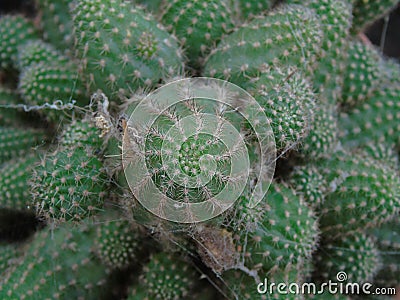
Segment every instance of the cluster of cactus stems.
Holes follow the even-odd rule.
[[[314,283],[318,286],[328,281],[338,281],[337,273],[345,271],[348,283],[369,283],[380,288],[400,286],[400,166],[400,65],[366,41],[363,31],[398,4],[398,0],[287,0],[283,1],[201,0],[92,0],[58,1],[36,0],[35,19],[19,14],[0,15],[0,299],[315,299],[351,299],[352,295],[259,293],[257,287],[266,280],[277,283]],[[144,102],[147,96],[162,86],[181,78],[210,77],[231,82],[253,97],[259,109],[249,120],[250,103],[239,102],[238,109],[214,101],[212,97],[187,98],[166,108],[155,101]],[[180,223],[167,218],[170,208],[163,208],[163,199],[173,199],[179,205],[198,204],[217,197],[228,188],[234,203],[209,220]],[[132,112],[142,105],[155,122],[138,131],[130,125]],[[257,142],[259,128],[273,137],[274,151]],[[127,176],[124,167],[139,160],[148,171]],[[268,182],[269,189],[256,206],[250,201],[258,187]],[[219,99],[234,103],[234,96],[217,91]],[[143,200],[156,206],[160,216],[141,204]],[[139,176],[141,181],[133,189],[129,180]],[[218,203],[210,202],[209,211],[219,211]],[[173,96],[186,96],[183,85]],[[275,174],[262,165],[268,163],[276,167]],[[268,152],[274,159],[265,161],[263,155]],[[135,148],[134,143],[143,145],[143,152]],[[204,130],[204,123],[213,130]],[[126,138],[131,133],[135,141]]]

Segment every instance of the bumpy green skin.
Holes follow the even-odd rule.
[[[301,70],[311,71],[315,66],[317,55],[320,51],[320,46],[322,42],[322,36],[321,25],[313,11],[305,7],[297,5],[290,5],[286,6],[282,6],[271,12],[266,16],[261,16],[254,18],[251,22],[244,24],[229,35],[222,39],[217,48],[212,50],[206,61],[205,66],[204,75],[228,80],[243,87],[248,82],[249,76],[254,77],[259,71],[267,66],[284,64],[294,66]]]
[[[3,277],[5,272],[8,268],[12,266],[18,255],[17,254],[17,248],[15,245],[5,244],[4,245],[0,245],[0,276]]]
[[[222,36],[230,31],[233,27],[233,9],[229,0],[209,0],[205,1],[195,0],[175,0],[173,1],[165,1],[162,11],[161,22],[165,25],[167,29],[178,37],[183,45],[184,51],[189,60],[192,65],[197,66],[201,65],[203,58],[209,51],[212,46],[215,46]]]
[[[53,230],[48,228],[40,232],[35,235],[24,256],[16,266],[8,270],[0,282],[0,299],[7,299],[99,299],[104,292],[103,285],[107,275],[106,268],[97,261],[92,253],[93,241],[95,234],[95,229],[82,226],[78,227],[67,226],[57,228]]]
[[[164,0],[136,0],[138,1],[134,1],[144,7],[145,9],[151,13],[156,16],[157,15],[160,13],[160,7],[162,7],[163,1]]]
[[[400,80],[400,64],[394,59],[387,58],[383,60],[382,59],[381,70],[381,78],[382,84],[386,85],[395,84],[399,84]]]
[[[320,225],[322,232],[328,236],[334,237],[349,234],[369,228],[373,227],[385,222],[397,213],[400,207],[400,178],[396,170],[391,167],[386,165],[385,161],[381,161],[376,159],[367,153],[361,151],[357,152],[337,151],[331,158],[320,165],[321,171],[327,181],[330,188],[327,195],[324,203],[320,209]]]
[[[33,201],[37,214],[55,222],[72,221],[80,221],[86,217],[93,215],[101,209],[106,195],[107,178],[102,163],[97,155],[99,142],[92,144],[80,143],[78,139],[72,139],[69,141],[61,142],[59,147],[56,151],[47,153],[40,164],[34,168],[31,191],[33,197]],[[73,137],[79,137],[79,135],[67,133],[71,129],[75,131],[76,123],[66,130],[62,136]],[[80,121],[84,123],[88,121]],[[81,128],[85,128],[84,124]],[[88,141],[92,140],[87,138]]]
[[[77,69],[75,65],[67,63],[61,63],[47,64],[34,64],[24,70],[20,75],[18,88],[25,103],[32,106],[41,106],[45,104],[52,104],[57,101],[62,101],[63,104],[71,103],[72,100],[75,100],[77,105],[85,105],[87,101],[85,94],[85,88],[81,80],[77,74]],[[46,120],[56,122],[60,120],[62,116],[62,112],[58,110],[52,110],[51,108],[47,108],[39,111],[48,119]]]
[[[382,259],[382,263],[379,270],[378,274],[374,278],[374,285],[381,287],[394,287],[400,285],[400,223],[398,218],[381,226],[370,231],[371,235],[378,246],[380,255]]]
[[[322,240],[321,249],[316,255],[315,258],[316,269],[321,277],[322,282],[328,282],[325,280],[332,280],[332,282],[359,283],[370,282],[378,270],[380,263],[379,253],[372,239],[364,233],[359,233],[361,234],[352,235],[339,238],[326,243]],[[345,272],[347,275],[347,280],[341,280],[337,278],[338,272]]]
[[[81,59],[82,67],[82,73],[86,75],[91,90],[101,89],[111,99],[123,99],[133,91],[140,87],[153,85],[161,79],[178,74],[182,69],[181,53],[175,38],[167,32],[149,15],[139,8],[133,6],[131,2],[110,0],[105,1],[101,0],[92,1],[86,0],[78,1],[74,10],[74,32],[76,41],[75,46],[77,51],[76,56]]]
[[[0,107],[0,126],[5,126],[18,125],[18,121],[21,119],[16,108],[10,108]],[[19,103],[20,101],[18,96],[16,92],[13,90],[0,86],[0,106],[15,105]]]
[[[73,9],[74,3],[73,1],[63,0],[56,1],[44,0],[36,0],[37,6],[40,13],[40,25],[43,31],[43,36],[45,40],[52,44],[58,49],[64,52],[66,50],[68,51],[73,44],[73,25],[71,11]]]
[[[140,278],[140,285],[132,290],[132,294],[127,298],[130,300],[145,299],[182,299],[189,295],[195,279],[195,270],[189,263],[182,260],[179,257],[173,256],[167,253],[162,252],[151,256],[148,264],[143,269],[143,273]]]
[[[45,142],[46,138],[45,132],[43,130],[27,128],[22,129],[18,128],[10,127],[0,127],[0,164],[10,159],[15,157],[19,157],[23,156],[32,151],[32,148],[41,144]]]
[[[26,210],[31,205],[28,182],[31,177],[32,170],[38,159],[37,155],[31,155],[27,157],[22,157],[6,162],[0,169],[0,208],[5,208],[19,210]]]
[[[253,0],[236,0],[233,2],[235,2],[237,13],[240,19],[244,21],[249,20],[255,16],[262,14],[271,9],[276,0],[267,0],[263,1]]]
[[[353,20],[352,33],[358,33],[363,31],[369,26],[386,14],[391,10],[398,4],[398,0],[353,0],[354,5],[353,12],[353,16],[354,16]]]
[[[95,122],[87,118],[80,120],[74,119],[60,135],[59,140],[59,145],[62,147],[76,147],[97,149],[101,149],[104,141],[101,137],[101,130],[96,126]]]
[[[140,244],[140,235],[130,226],[128,221],[111,220],[113,221],[107,221],[99,227],[97,231],[96,248],[97,253],[101,261],[106,265],[111,268],[121,269],[129,266],[136,258],[136,252]]]
[[[389,144],[379,143],[378,144],[372,143],[367,143],[362,146],[363,152],[364,152],[371,156],[375,159],[379,161],[382,161],[387,167],[391,168],[395,171],[400,171],[399,157],[398,156],[395,150],[395,148],[393,144]]]
[[[8,69],[12,68],[17,69],[17,58],[18,48],[29,40],[38,38],[38,35],[34,28],[34,26],[32,22],[21,15],[5,15],[0,18],[0,69]]]
[[[324,202],[326,193],[328,188],[327,183],[325,179],[319,171],[317,167],[312,164],[307,165],[295,167],[294,171],[291,173],[289,181],[290,185],[295,189],[298,194],[302,195],[304,199],[310,206],[314,208],[320,206]]]
[[[244,257],[244,263],[250,270],[259,270],[260,277],[277,272],[283,272],[288,268],[302,268],[305,261],[309,259],[316,246],[318,233],[316,219],[313,212],[306,204],[303,199],[296,195],[294,190],[278,183],[273,183],[270,188],[262,203],[258,204],[253,210],[246,209],[246,200],[239,209],[235,220],[245,220],[250,218],[247,215],[258,218],[258,224],[252,229],[246,228],[246,222],[233,229],[238,249]]]
[[[352,8],[348,0],[308,0],[304,1],[298,0],[288,0],[285,2],[304,5],[315,10],[320,19],[324,34],[321,48],[321,52],[318,58],[318,66],[315,70],[313,77],[314,86],[320,94],[321,102],[327,102],[331,104],[335,103],[341,94],[341,87],[343,84],[343,74],[345,67],[345,59],[348,42],[347,40],[352,18],[351,16]]]
[[[339,120],[340,128],[340,133],[343,143],[351,145],[358,145],[373,141],[379,143],[395,144],[398,149],[400,146],[400,103],[398,100],[400,96],[400,87],[397,85],[388,85],[376,90],[368,101],[347,113],[342,113]]]
[[[300,156],[306,159],[306,160],[315,161],[329,157],[335,149],[338,142],[338,129],[336,108],[329,105],[318,105],[317,103],[314,113],[314,117],[311,123],[308,135],[304,139],[299,151]]]
[[[272,68],[262,72],[256,78],[252,79],[254,85],[246,90],[257,100],[262,107],[266,115],[271,122],[271,126],[273,130],[276,142],[276,147],[278,151],[285,151],[289,149],[298,148],[298,144],[307,136],[313,117],[315,107],[316,97],[310,83],[304,77],[302,73],[292,68],[282,69]]]
[[[61,53],[54,48],[53,45],[49,44],[38,39],[39,40],[31,40],[26,43],[19,49],[18,54],[18,65],[20,70],[23,70],[28,67],[34,64],[43,63],[47,65],[55,63],[58,63],[62,65],[66,65],[69,59]]]
[[[351,41],[349,44],[347,61],[344,79],[343,92],[342,96],[339,100],[342,106],[346,109],[359,105],[367,100],[378,86],[380,78],[380,66],[381,58],[377,50],[368,45],[358,41]]]

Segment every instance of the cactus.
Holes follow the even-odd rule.
[[[206,216],[210,218],[227,209],[234,203],[227,203],[243,190],[247,180],[255,180],[256,175],[262,177],[254,188],[261,188],[261,184],[268,184],[272,176],[268,163],[274,166],[275,153],[273,136],[266,117],[258,103],[242,90],[235,86],[232,95],[219,94],[218,90],[220,82],[201,78],[192,80],[178,81],[165,87],[169,93],[167,97],[162,96],[158,99],[146,98],[135,111],[137,117],[133,116],[126,124],[126,133],[122,145],[122,162],[126,165],[125,174],[134,192],[129,191],[127,199],[133,205],[138,197],[142,202],[151,199],[148,206],[144,205],[149,211],[170,221],[189,223],[193,220],[200,221]],[[199,85],[199,89],[193,87],[193,92],[204,89],[209,92],[206,98],[193,96],[185,101],[180,101],[188,92],[186,88]],[[136,137],[135,130],[140,130],[144,140],[139,140],[139,147],[143,147],[143,151],[134,146]],[[178,101],[163,109],[164,101]],[[181,203],[179,210],[168,199]],[[261,143],[265,147],[263,154],[257,150]],[[247,172],[247,165],[255,166],[251,172]],[[149,128],[147,123],[154,117],[154,123]],[[207,201],[205,209],[202,205],[193,205],[205,201]],[[238,92],[241,96],[239,102],[234,94]],[[153,192],[162,194],[154,196]],[[238,110],[230,109],[230,105]],[[247,158],[245,152],[250,153]],[[242,101],[247,105],[241,105]]]
[[[304,166],[297,166],[291,174],[289,181],[290,185],[295,189],[298,194],[303,195],[304,199],[310,206],[314,208],[319,207],[323,203],[325,199],[325,195],[328,189],[328,185],[326,180],[315,165],[309,164]]]
[[[0,126],[15,126],[19,125],[18,123],[22,122],[21,115],[17,109],[9,107],[15,105],[19,103],[19,98],[16,92],[8,88],[0,86]]]
[[[175,1],[165,3],[165,7],[162,11],[161,22],[165,25],[167,29],[178,37],[182,43],[185,52],[191,64],[195,66],[202,64],[202,58],[209,52],[210,48],[218,42],[222,35],[230,31],[233,27],[232,19],[233,17],[233,12],[229,1],[201,1],[173,0]]]
[[[331,280],[334,282],[342,282],[361,283],[370,282],[379,269],[380,261],[379,253],[372,239],[365,234],[357,234],[339,238],[326,243],[324,242],[321,243],[321,249],[316,256],[315,262],[316,264],[316,270],[319,270],[318,274],[322,277],[322,282],[328,282],[325,280]],[[339,272],[344,272],[344,274]]]
[[[151,256],[149,263],[143,268],[143,273],[140,277],[140,286],[132,290],[132,295],[127,298],[131,300],[142,299],[163,299],[183,299],[184,297],[188,296],[194,284],[195,272],[192,266],[180,259],[164,252],[161,252]]]
[[[368,99],[376,88],[379,82],[380,61],[381,59],[377,51],[370,46],[365,45],[357,41],[355,41],[350,43],[348,50],[347,68],[345,71],[343,91],[342,97],[340,100],[341,104],[346,108],[353,107],[362,103]]]
[[[400,178],[396,170],[386,165],[385,161],[378,160],[369,154],[360,150],[357,152],[352,152],[340,151],[334,154],[330,159],[320,166],[321,171],[327,181],[330,188],[327,195],[324,203],[320,209],[320,227],[324,233],[333,237],[340,235],[352,234],[352,233],[376,226],[385,222],[398,213],[400,205],[399,191],[400,183]]]
[[[29,40],[38,38],[38,34],[35,29],[32,22],[21,15],[7,15],[1,17],[0,22],[0,69],[9,69],[11,68],[18,69],[17,60],[18,48],[23,45]]]
[[[397,148],[400,147],[400,102],[398,101],[400,94],[400,88],[394,84],[387,86],[383,86],[382,89],[376,90],[366,102],[347,113],[342,113],[339,120],[340,128],[340,135],[344,143],[354,146],[360,145],[371,142],[391,144],[395,144]]]
[[[93,139],[88,137],[89,144],[79,144],[80,134],[76,134],[76,123],[69,128],[66,128],[63,137],[72,137],[71,141],[66,140],[64,145],[61,144],[54,152],[50,152],[42,159],[41,163],[34,168],[34,173],[32,181],[31,192],[33,196],[33,202],[38,215],[43,216],[52,221],[60,222],[72,220],[78,222],[88,216],[92,216],[102,208],[106,191],[107,180],[102,163],[96,154],[100,150],[97,147],[99,143],[93,145],[89,142]],[[97,133],[88,131],[85,133],[94,135]],[[82,129],[85,129],[85,121],[81,121],[83,124]],[[69,133],[70,130],[74,132]]]
[[[382,262],[378,272],[374,278],[374,285],[381,287],[393,287],[400,284],[400,224],[397,218],[377,228],[372,229],[370,232],[374,242],[377,244]]]
[[[71,11],[73,9],[74,3],[70,1],[66,0],[58,1],[57,2],[46,0],[40,0],[36,1],[38,9],[40,10],[40,26],[43,31],[43,35],[44,39],[57,47],[60,51],[68,50],[73,44],[73,25]]]
[[[19,251],[15,245],[7,244],[0,244],[0,276],[3,277],[5,273],[5,271],[9,268],[15,263],[16,257],[18,257]]]
[[[254,96],[257,101],[265,111],[267,118],[271,119],[271,124],[276,140],[276,146],[278,151],[286,151],[291,148],[295,148],[309,133],[309,128],[312,122],[316,99],[316,97],[309,82],[303,79],[303,74],[295,69],[290,68],[282,70],[278,68],[272,68],[262,71],[254,80],[254,86],[247,88],[247,91]]]
[[[302,4],[314,10],[320,18],[321,22],[321,26],[324,32],[321,47],[321,52],[317,58],[318,66],[315,70],[313,76],[314,85],[320,94],[321,102],[327,102],[332,105],[337,101],[341,94],[341,89],[344,82],[343,75],[345,68],[345,60],[348,43],[348,37],[352,19],[351,16],[352,8],[348,0],[309,0],[305,1],[293,0],[287,0],[286,3]]]
[[[398,0],[379,0],[375,1],[369,0],[353,0],[354,5],[353,14],[354,18],[353,19],[353,23],[352,32],[356,33],[364,31],[368,26],[373,24],[377,20],[388,13],[391,10],[398,4]]]
[[[245,220],[249,217],[245,215],[255,216],[259,215],[258,226],[246,230],[246,222],[242,222],[232,223],[229,227],[233,227],[234,235],[237,235],[235,242],[244,259],[244,264],[251,270],[260,270],[260,274],[272,274],[282,272],[289,268],[303,267],[303,263],[310,258],[316,246],[318,233],[316,221],[313,211],[307,206],[303,199],[297,196],[293,190],[281,184],[273,183],[262,204],[258,209],[262,211],[260,212],[249,210],[246,212],[240,205],[238,211],[237,220]],[[246,199],[242,205],[246,206]]]
[[[0,282],[0,298],[4,299],[11,298],[16,298],[21,299],[28,298],[39,299],[37,298],[48,299],[62,298],[67,299],[88,298],[92,299],[100,297],[104,292],[103,286],[107,276],[107,270],[93,258],[92,249],[95,232],[93,226],[89,227],[75,227],[68,226],[58,228],[53,231],[49,229],[36,233],[26,252],[17,265],[8,270]]]
[[[8,127],[0,127],[0,164],[12,158],[20,156],[25,155],[31,151],[35,146],[38,146],[43,143],[46,139],[46,135],[44,131],[39,129],[27,128],[22,129],[18,128]]]
[[[393,59],[383,58],[380,71],[381,75],[381,79],[380,77],[382,83],[387,85],[394,84],[398,83],[400,78],[400,66],[398,62]]]
[[[20,75],[19,88],[22,97],[26,104],[36,107],[41,106],[47,108],[45,111],[39,111],[45,116],[48,121],[59,122],[62,116],[58,110],[62,109],[64,105],[76,101],[78,105],[86,104],[84,95],[85,89],[82,82],[77,76],[75,65],[60,62],[53,64],[34,64],[24,70]],[[54,106],[56,106],[56,110],[53,110]]]
[[[99,258],[106,265],[111,268],[124,268],[136,260],[136,252],[139,247],[139,243],[140,235],[135,232],[135,229],[130,226],[128,221],[111,220],[106,222],[97,228],[97,239],[96,246]]]
[[[69,59],[58,51],[50,44],[44,42],[38,39],[39,40],[31,40],[26,43],[19,49],[18,54],[17,62],[20,70],[23,70],[34,64],[40,64],[38,63],[47,64],[54,64],[58,63],[62,65],[66,65]]]
[[[239,15],[239,19],[244,20],[249,20],[253,18],[253,17],[261,14],[264,13],[270,9],[271,9],[275,2],[278,2],[275,0],[268,0],[262,1],[250,0],[236,0],[238,1],[234,1],[236,6],[237,14]]]
[[[319,106],[317,103],[314,113],[314,117],[310,125],[309,132],[307,136],[303,140],[299,150],[299,155],[308,160],[319,160],[330,156],[334,151],[338,143],[338,136],[337,132],[338,130],[336,109],[329,105],[325,105]]]
[[[337,272],[347,272],[347,283],[372,282],[375,286],[392,287],[399,284],[400,137],[399,81],[400,69],[398,62],[384,56],[379,48],[371,46],[363,32],[375,18],[395,7],[395,0],[262,0],[194,0],[92,0],[60,1],[38,0],[30,16],[3,14],[0,21],[0,299],[198,299],[347,299],[359,295],[300,294],[264,293],[259,294],[256,287],[266,279],[272,284],[314,283],[319,290],[329,280],[344,282]]]
[[[128,96],[130,91],[135,91],[138,87],[150,86],[165,78],[178,74],[182,71],[181,52],[174,37],[168,34],[153,18],[138,7],[134,7],[130,2],[110,0],[103,1],[99,0],[94,1],[80,0],[73,11],[75,42],[77,52],[76,57],[81,59],[83,71],[88,80],[91,90],[100,89],[113,99],[123,99]]]
[[[251,22],[244,24],[222,40],[206,59],[204,71],[204,75],[228,80],[241,86],[245,85],[248,81],[248,75],[252,76],[267,66],[284,64],[288,66],[292,66],[304,71],[309,71],[314,69],[317,56],[320,51],[320,47],[322,42],[322,36],[321,25],[314,12],[307,8],[297,5],[290,5],[281,7],[265,16],[261,16],[254,18]],[[292,28],[296,28],[295,32]]]
[[[28,182],[31,176],[34,164],[38,161],[37,155],[31,155],[24,158],[17,158],[6,163],[0,168],[1,173],[0,178],[0,208],[5,208],[19,210],[27,210],[31,204],[29,190],[29,186]]]

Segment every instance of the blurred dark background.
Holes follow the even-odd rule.
[[[397,8],[390,14],[388,18],[382,18],[374,24],[367,30],[366,34],[373,44],[380,46],[383,46],[383,53],[387,56],[395,58],[400,62],[400,3]],[[0,14],[16,12],[22,12],[28,16],[34,16],[34,0],[0,0]],[[384,36],[384,43],[382,43],[382,39]]]

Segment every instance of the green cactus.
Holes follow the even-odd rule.
[[[81,60],[82,72],[87,79],[92,91],[100,89],[112,99],[123,99],[129,95],[130,91],[135,91],[137,88],[156,84],[159,80],[179,74],[182,70],[181,52],[174,37],[168,34],[153,18],[138,7],[134,7],[131,3],[125,1],[105,0],[90,1],[86,0],[78,1],[74,10],[74,30],[76,42],[76,56]]]
[[[321,25],[313,11],[302,6],[296,5],[289,5],[280,7],[265,16],[258,16],[248,23],[244,24],[222,40],[214,50],[212,50],[205,63],[204,75],[228,80],[243,87],[247,83],[249,79],[267,66],[284,64],[288,66],[292,66],[304,71],[309,71],[314,69],[317,56],[320,52],[320,48],[322,41],[322,36]]]
[[[267,117],[271,120],[271,125],[275,136],[276,144],[277,151],[286,151],[292,148],[298,148],[298,144],[308,135],[310,126],[312,122],[315,107],[316,97],[309,82],[303,78],[303,74],[295,69],[291,68],[285,69],[273,68],[262,71],[253,81],[255,85],[246,89],[254,97],[264,110]]]
[[[376,90],[366,102],[347,113],[342,113],[339,120],[340,128],[340,133],[343,143],[351,145],[358,145],[370,142],[393,144],[398,148],[400,147],[400,103],[398,100],[400,96],[400,88],[396,85],[389,85]]]
[[[48,228],[36,234],[19,263],[8,270],[0,282],[0,298],[5,299],[75,299],[82,298],[97,299],[104,294],[104,284],[107,277],[107,270],[93,256],[92,250],[95,233],[94,226],[84,226],[78,227],[66,226],[51,230]]]
[[[315,258],[316,270],[319,270],[318,274],[322,277],[322,282],[327,282],[327,280],[331,280],[334,282],[342,282],[361,283],[370,282],[379,269],[380,261],[379,252],[372,239],[365,234],[362,233],[343,237],[327,242],[321,241],[321,250],[317,253]],[[340,276],[346,274],[343,278]]]
[[[234,1],[235,5],[236,5],[237,15],[240,17],[238,18],[245,21],[251,19],[255,16],[262,14],[271,9],[275,2],[278,2],[275,0],[267,0],[263,1],[251,0],[238,0]]]
[[[163,0],[139,0],[134,3],[137,3],[142,6],[148,11],[154,15],[156,15],[160,13],[160,7],[162,7]]]
[[[34,9],[21,15],[1,15],[0,24],[0,299],[214,299],[348,299],[354,295],[308,294],[257,293],[257,285],[264,281],[291,284],[314,283],[318,289],[329,280],[335,281],[338,271],[347,273],[347,282],[372,282],[374,286],[393,287],[399,284],[400,138],[400,68],[398,62],[384,57],[379,49],[370,46],[364,31],[371,22],[394,7],[395,0],[262,0],[194,0],[92,0],[60,1],[38,0]]]
[[[342,98],[340,99],[340,103],[347,109],[365,102],[372,94],[379,84],[380,68],[380,63],[381,59],[378,51],[369,46],[358,41],[354,41],[349,44],[348,52],[347,65],[345,72]]]
[[[290,184],[295,190],[298,194],[303,195],[304,200],[313,208],[318,207],[324,202],[328,187],[326,180],[315,165],[307,164],[307,165],[295,167],[294,171],[291,173],[289,181]]]
[[[16,158],[5,163],[0,169],[1,174],[0,177],[0,208],[3,209],[3,208],[19,210],[27,210],[31,204],[28,181],[31,177],[32,170],[35,164],[39,160],[37,155],[30,155],[23,158]]]
[[[74,6],[74,2],[66,0],[59,1],[39,0],[35,2],[40,12],[40,26],[43,31],[43,36],[45,40],[52,44],[58,49],[64,52],[69,50],[73,44],[73,25],[71,11]]]
[[[11,68],[18,69],[17,60],[18,48],[23,45],[29,40],[38,38],[38,34],[35,29],[33,23],[22,15],[5,15],[0,18],[0,69],[9,69]]]
[[[244,260],[244,265],[251,270],[258,270],[263,275],[283,272],[288,268],[302,268],[305,261],[309,259],[316,246],[318,232],[316,220],[313,212],[306,204],[303,199],[296,195],[294,190],[281,184],[273,183],[263,201],[253,210],[246,209],[246,199],[244,199],[237,210],[237,214],[234,220],[246,220],[250,217],[258,218],[257,224],[252,228],[246,228],[251,222],[243,222],[233,221],[231,225],[233,231],[236,238],[235,242]]]
[[[353,21],[352,32],[356,33],[364,31],[368,26],[372,24],[386,14],[391,10],[398,4],[398,0],[352,0],[354,4],[353,13],[354,19],[353,17]]]
[[[32,65],[27,68],[20,74],[19,85],[19,90],[25,103],[31,106],[46,108],[39,111],[45,116],[48,121],[59,122],[62,117],[62,110],[68,108],[65,106],[75,100],[77,105],[83,105],[87,104],[85,98],[85,88],[81,80],[78,76],[76,66],[69,63],[60,63],[48,64],[41,63]]]
[[[14,90],[4,87],[0,86],[0,126],[17,126],[22,120],[20,112],[16,108],[8,107],[7,106],[17,105],[20,101],[18,95]]]
[[[309,0],[305,1],[293,0],[286,0],[287,3],[301,4],[315,10],[320,19],[322,28],[324,32],[321,48],[321,52],[317,58],[318,66],[315,70],[313,76],[314,86],[320,94],[321,102],[327,102],[332,105],[337,101],[341,94],[341,89],[344,81],[343,77],[343,73],[345,69],[345,59],[347,50],[349,30],[351,26],[351,16],[352,8],[348,0]]]
[[[58,51],[50,44],[44,42],[38,39],[39,40],[31,40],[26,43],[21,47],[18,52],[18,65],[20,70],[23,70],[32,65],[42,63],[47,65],[52,64],[56,64],[67,65],[69,59]]]
[[[90,144],[94,137],[91,138],[87,137],[88,144],[79,143],[80,134],[76,134],[77,123],[74,123],[71,127],[67,127],[62,136],[67,137],[72,137],[71,141],[65,140],[65,145],[61,142],[59,148],[52,152],[47,153],[40,164],[35,167],[32,181],[31,192],[33,196],[33,202],[38,215],[43,216],[52,221],[74,221],[78,222],[88,216],[92,216],[102,209],[103,204],[106,193],[107,180],[103,164],[96,154],[99,150],[98,143]],[[86,120],[78,123],[83,123],[82,130],[86,127],[84,122],[90,122]],[[96,136],[96,132],[87,131],[87,133]],[[96,139],[101,139],[98,135]]]
[[[378,247],[382,262],[378,272],[374,278],[374,285],[381,287],[394,287],[400,285],[400,224],[398,218],[369,231],[374,241]]]
[[[168,30],[177,36],[180,40],[183,46],[185,53],[189,60],[191,65],[198,66],[202,64],[203,57],[209,52],[210,48],[216,44],[222,36],[230,31],[233,27],[233,8],[230,1],[219,1],[215,0],[201,1],[175,0],[171,2],[167,0],[164,5],[166,7],[162,10],[161,21]]]
[[[387,84],[387,85],[399,83],[400,75],[400,65],[396,60],[392,59],[384,58],[382,61],[381,68],[380,73],[381,71],[381,77],[382,84]]]
[[[106,265],[111,268],[117,268],[121,269],[127,267],[137,259],[136,254],[138,247],[139,249],[140,234],[136,232],[136,228],[133,228],[128,221],[111,220],[106,222],[97,228],[97,233],[96,246],[99,258]]]
[[[324,202],[319,211],[321,216],[320,221],[320,227],[323,233],[332,237],[346,235],[379,225],[387,221],[398,212],[400,205],[399,189],[400,185],[400,178],[396,170],[391,167],[386,165],[385,161],[378,160],[369,154],[360,150],[356,152],[338,151],[331,158],[320,165],[320,169],[329,186],[329,190]]]
[[[14,245],[10,244],[0,244],[0,276],[3,277],[5,273],[5,271],[13,265],[15,264],[16,259],[18,256],[19,252],[18,248]]]
[[[133,194],[129,189],[125,189],[124,206],[131,210],[132,205],[136,211],[136,197],[146,200],[153,199],[149,203],[151,208],[145,207],[151,212],[172,221],[183,220],[184,224],[194,219],[198,221],[204,217],[216,216],[218,211],[225,210],[234,204],[225,202],[240,195],[247,181],[256,180],[255,176],[262,176],[259,184],[253,186],[261,189],[261,182],[267,184],[272,175],[268,170],[268,162],[273,165],[275,157],[274,138],[268,126],[268,121],[259,104],[247,94],[235,87],[235,92],[241,93],[246,104],[242,106],[235,96],[216,93],[210,89],[216,82],[196,78],[191,84],[197,84],[211,92],[204,98],[202,96],[177,102],[163,110],[160,106],[163,101],[179,100],[182,94],[186,93],[185,84],[180,81],[172,87],[167,85],[169,95],[156,101],[147,102],[148,98],[135,111],[137,118],[133,116],[126,126],[128,134],[138,128],[145,131],[139,144],[145,148],[143,152],[132,146],[135,142],[135,135],[125,135],[122,145],[122,161],[129,167],[124,171],[131,185],[136,185]],[[182,204],[178,210],[168,205],[164,207],[164,202],[167,198]],[[157,189],[163,196],[147,196],[148,187]],[[143,159],[144,166],[134,170],[129,168],[136,167],[137,158]],[[265,146],[264,152],[268,152],[268,158],[259,152],[260,142]],[[118,152],[106,154],[121,157],[121,149],[112,148]],[[153,116],[157,116],[150,128],[147,128],[149,121]],[[207,201],[205,210],[201,205],[192,205]],[[252,172],[247,172],[247,165],[254,166]],[[118,182],[122,186],[128,187],[126,182]],[[260,168],[260,159],[265,159],[262,166]],[[138,208],[142,219],[145,214]],[[145,107],[144,113],[139,111]],[[142,126],[141,119],[146,123]],[[221,101],[214,101],[215,97]],[[258,130],[258,137],[254,132]]]
[[[46,135],[44,131],[40,129],[26,128],[23,129],[11,127],[0,127],[0,164],[12,158],[25,155],[29,153],[34,147],[39,146],[46,141]]]
[[[182,299],[190,294],[193,287],[196,271],[189,263],[177,257],[167,253],[162,252],[151,256],[148,264],[144,266],[142,274],[139,279],[140,283],[140,287],[133,288],[132,294],[128,299],[130,300],[147,299]]]
[[[338,136],[337,132],[338,130],[336,109],[330,105],[326,105],[319,106],[317,103],[314,113],[314,117],[310,126],[308,135],[303,140],[299,150],[300,156],[307,160],[316,161],[330,156],[334,151],[338,143]]]

